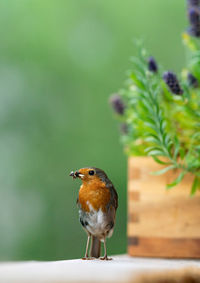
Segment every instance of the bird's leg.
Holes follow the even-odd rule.
[[[93,258],[89,258],[88,255],[89,242],[90,242],[91,235],[88,235],[86,247],[85,256],[85,257],[81,259],[86,260],[92,259]]]
[[[106,241],[106,237],[104,235],[104,257],[100,258],[102,260],[112,260],[112,258],[108,258],[107,255]]]

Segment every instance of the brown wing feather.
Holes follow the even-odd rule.
[[[117,211],[118,205],[118,196],[117,192],[112,183],[111,182],[112,186],[109,186],[109,188],[111,195],[110,204],[114,206],[114,207]]]

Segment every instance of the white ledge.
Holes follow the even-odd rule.
[[[153,272],[161,270],[171,270],[189,267],[195,267],[200,268],[200,260],[181,260],[159,259],[135,258],[124,255],[119,256],[114,256],[112,261],[90,260],[85,261],[80,259],[59,261],[45,262],[32,261],[22,262],[10,262],[0,263],[0,282],[7,283],[7,282],[12,283],[46,282],[50,283],[55,282],[57,283],[70,282],[124,282],[134,278],[139,275],[148,272]]]

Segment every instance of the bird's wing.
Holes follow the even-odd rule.
[[[115,211],[118,207],[118,195],[116,190],[114,186],[110,180],[109,181],[108,183],[107,181],[107,186],[109,189],[111,194],[110,203],[109,201],[109,206],[112,205],[115,209]]]

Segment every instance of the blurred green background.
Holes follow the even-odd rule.
[[[129,58],[136,53],[131,39],[144,38],[146,47],[166,69],[177,71],[184,65],[184,49],[181,42],[181,33],[186,27],[185,0],[127,0],[123,1],[109,0],[10,0],[0,0],[0,31],[1,35],[0,54],[0,185],[0,260],[24,260],[28,259],[51,260],[81,257],[85,252],[86,236],[79,223],[76,199],[80,182],[72,180],[68,175],[71,170],[86,166],[96,166],[105,170],[119,192],[119,206],[116,227],[113,237],[108,241],[109,254],[126,253],[126,192],[127,160],[119,140],[118,125],[108,104],[109,95],[121,87],[126,76],[126,71],[131,65]]]

